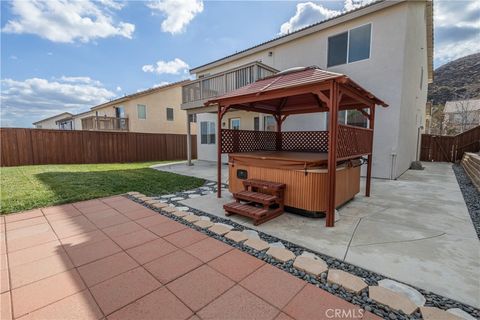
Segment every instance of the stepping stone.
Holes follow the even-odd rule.
[[[146,197],[146,195],[140,193],[136,193],[138,194],[133,195],[134,197],[138,199],[138,198],[142,197]]]
[[[171,198],[172,198],[176,196],[177,195],[171,194],[167,195],[164,195],[160,197],[163,198],[168,198],[166,199]]]
[[[226,224],[215,223],[210,229],[209,227],[209,231],[219,235],[224,235],[230,232],[233,227],[225,225]]]
[[[186,200],[182,197],[174,197],[176,198],[172,198],[169,200],[173,201],[177,201]]]
[[[176,207],[176,210],[181,211],[187,211],[190,209],[187,207]]]
[[[400,310],[409,315],[415,312],[419,308],[416,304],[404,295],[383,287],[379,286],[369,286],[369,298],[379,303],[387,306],[395,310]]]
[[[294,267],[300,270],[316,277],[319,277],[320,275],[328,270],[328,266],[327,266],[326,262],[319,258],[317,259],[314,258],[309,256],[302,255],[297,257],[296,258],[293,264]]]
[[[185,194],[192,194],[197,192],[194,190],[191,190],[183,192]]]
[[[155,199],[149,200],[148,200],[144,202],[150,205],[157,204],[155,203],[160,203],[160,200]]]
[[[182,211],[177,211],[179,210],[172,212],[172,215],[179,217],[183,217],[189,214],[188,212]]]
[[[238,231],[229,231],[225,236],[226,238],[236,242],[242,242],[247,240],[248,239],[249,239],[247,235],[245,233]]]
[[[357,276],[351,274],[342,270],[334,269],[330,269],[328,272],[327,282],[336,284],[342,287],[346,290],[357,294],[368,286],[363,279]]]
[[[242,233],[244,233],[248,238],[253,239],[260,239],[258,232],[253,230],[245,229],[247,230],[243,230]]]
[[[448,309],[447,312],[452,314],[460,318],[460,319],[467,320],[476,320],[475,318],[466,312],[459,308],[450,308],[452,309]]]
[[[145,202],[152,199],[150,198],[152,197],[142,196],[137,196],[136,198],[140,200]]]
[[[393,280],[387,279],[382,280],[378,281],[378,286],[386,288],[398,293],[402,294],[408,298],[418,306],[423,306],[426,301],[422,294],[415,289],[402,283]]]
[[[183,219],[184,220],[192,223],[200,220],[200,217],[194,214],[191,214],[184,216]]]
[[[463,318],[457,316],[449,312],[440,309],[435,307],[422,307],[424,306],[420,307],[420,311],[424,320],[463,320]]]
[[[249,238],[244,244],[249,247],[254,249],[258,251],[262,251],[266,250],[270,247],[268,243],[268,242],[261,240],[262,239]]]
[[[152,206],[156,208],[161,209],[169,206],[168,205],[168,204],[163,203],[159,202],[155,203]]]
[[[200,194],[191,194],[190,193],[189,198],[197,198],[203,196]]]
[[[295,259],[295,254],[289,250],[284,248],[276,247],[271,247],[267,250],[266,254],[271,256],[277,260],[282,262],[286,262]]]
[[[208,220],[205,220],[201,219],[197,221],[193,224],[195,225],[202,228],[209,228],[214,225],[214,223]]]
[[[161,210],[168,213],[172,213],[177,210],[176,209],[175,207],[167,206],[161,209]]]
[[[138,192],[134,192],[136,191],[132,192],[128,192],[127,194],[132,196],[139,195],[141,194]]]

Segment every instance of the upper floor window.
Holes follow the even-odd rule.
[[[370,58],[371,32],[371,23],[363,26],[355,28],[328,38],[328,56],[327,67],[329,67],[362,60]]]
[[[189,120],[189,122],[192,123],[196,123],[197,121],[197,114],[190,114],[189,116],[188,114]]]
[[[147,106],[138,104],[137,107],[138,120],[139,119],[146,119],[146,107]]]
[[[166,108],[166,117],[168,121],[173,121],[174,119],[174,109],[172,108]]]

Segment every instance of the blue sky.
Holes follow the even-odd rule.
[[[181,80],[189,76],[188,69],[222,57],[269,39],[287,30],[292,30],[322,20],[339,12],[365,3],[372,0],[322,1],[315,2],[273,1],[239,1],[161,0],[145,2],[104,0],[98,1],[87,1],[51,0],[47,2],[1,1],[1,36],[2,126],[30,127],[33,121],[65,111],[76,113],[107,100],[165,83]],[[480,51],[480,4],[472,1],[436,1],[435,30],[436,66],[458,57]]]

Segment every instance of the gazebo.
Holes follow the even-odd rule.
[[[327,182],[324,189],[319,191],[325,193],[328,203],[326,211],[326,227],[333,227],[335,222],[337,164],[367,156],[367,169],[365,195],[370,197],[370,189],[372,169],[372,151],[376,105],[387,107],[387,104],[351,80],[348,76],[323,70],[317,67],[307,67],[290,69],[260,80],[209,101],[205,105],[218,104],[218,152],[217,156],[218,174],[218,197],[221,198],[221,154],[255,151],[265,151],[321,153],[325,155]],[[222,128],[222,119],[228,110],[242,110],[273,115],[276,121],[276,132],[263,132]],[[289,115],[312,113],[328,112],[328,131],[282,131],[282,124]],[[368,128],[347,125],[338,123],[338,112],[345,110],[357,110],[368,119]]]

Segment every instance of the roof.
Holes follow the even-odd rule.
[[[353,90],[364,98],[369,100],[377,105],[388,106],[387,104],[366,90],[362,88],[347,76],[342,74],[323,70],[315,66],[310,67],[296,68],[289,69],[268,77],[262,79],[233,91],[227,93],[206,102],[205,105],[217,103],[233,98],[250,96],[252,101],[257,97],[268,92],[279,92],[282,90],[318,84],[325,84],[332,80],[336,80],[346,86]],[[312,102],[307,99],[298,97],[293,97],[288,103],[290,108],[295,108],[295,104],[307,104]]]
[[[164,89],[176,86],[183,85],[191,81],[192,80],[184,80],[176,82],[165,85],[152,88],[122,97],[102,104],[92,107],[91,110],[95,110],[106,107],[106,106],[118,104],[129,100],[135,98],[146,95],[151,94]]]
[[[42,122],[54,119],[61,116],[63,117],[72,116],[72,114],[68,112],[64,112],[64,113],[57,114],[53,116],[43,119],[40,120],[33,123],[31,124],[35,125],[41,122]]]
[[[334,17],[319,22],[284,35],[282,35],[227,56],[196,67],[189,70],[192,74],[204,71],[205,69],[223,64],[257,52],[271,48],[283,43],[314,33],[327,28],[344,22],[357,17],[363,15],[378,11],[405,1],[405,0],[390,1],[384,0],[379,0],[353,10],[348,11]],[[428,68],[428,77],[431,82],[433,79],[433,0],[424,0],[427,4],[427,46]]]
[[[471,100],[464,100],[450,101],[446,102],[444,110],[444,113],[454,113],[464,111],[479,111],[480,109],[480,99],[473,99]]]

